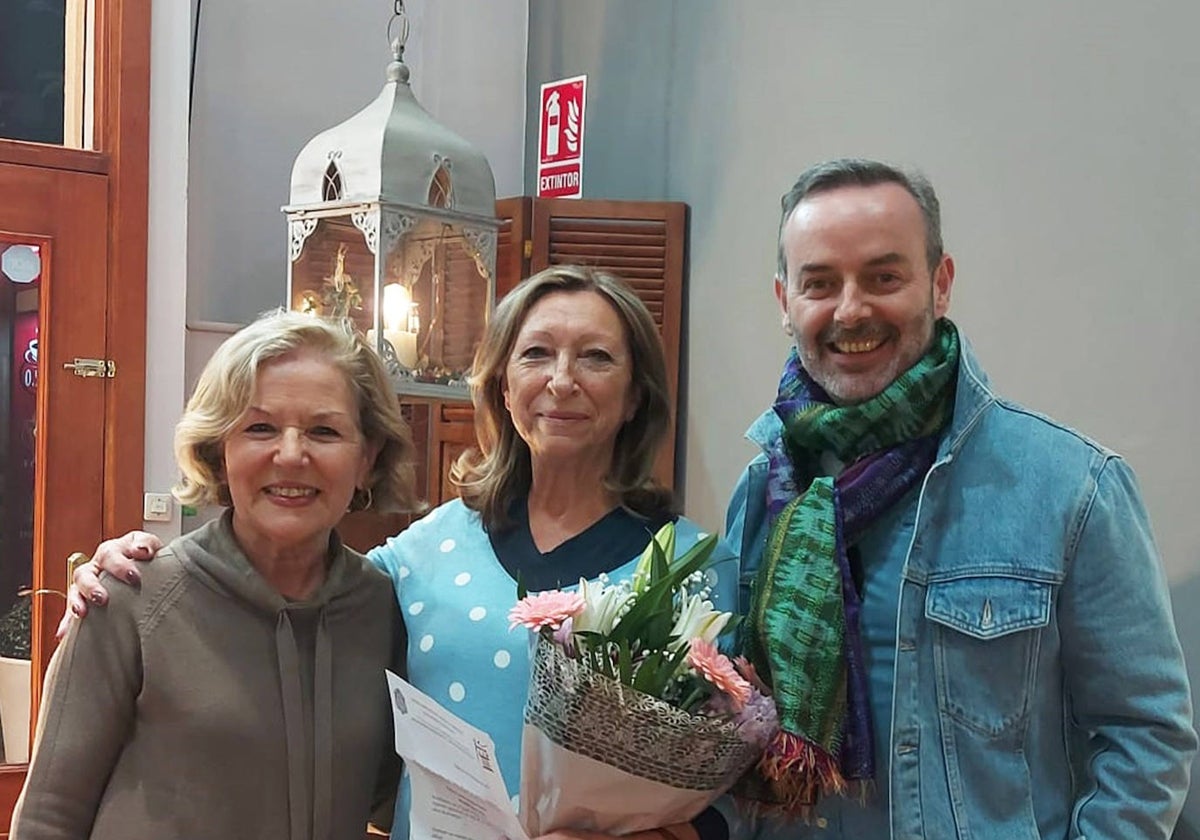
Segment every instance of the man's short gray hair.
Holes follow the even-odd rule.
[[[940,223],[940,204],[931,183],[920,173],[908,172],[878,161],[856,158],[843,158],[816,164],[805,171],[781,200],[782,210],[779,230],[778,253],[778,275],[781,280],[787,281],[787,265],[782,238],[784,228],[795,209],[805,199],[817,194],[848,186],[869,187],[893,182],[904,188],[917,202],[925,222],[926,258],[931,272],[944,254]]]

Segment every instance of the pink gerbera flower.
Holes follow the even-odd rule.
[[[745,656],[738,656],[732,661],[737,672],[744,678],[763,696],[771,696],[771,692],[759,675],[754,665]]]
[[[739,711],[751,696],[751,685],[740,676],[729,658],[719,652],[715,644],[698,638],[691,641],[687,657],[687,664],[706,680],[731,698],[734,711]]]
[[[532,630],[539,630],[543,628],[558,629],[567,619],[579,615],[585,607],[584,598],[579,593],[555,590],[528,595],[516,604],[509,612],[510,630],[520,625]]]

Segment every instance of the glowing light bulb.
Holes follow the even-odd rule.
[[[407,288],[398,283],[388,283],[383,288],[382,318],[384,329],[388,331],[395,331],[404,330],[408,328],[409,312],[412,305],[410,293]]]

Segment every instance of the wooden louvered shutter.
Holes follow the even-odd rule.
[[[496,302],[500,299],[518,283],[529,276],[531,245],[529,239],[531,199],[526,196],[497,199],[495,213],[501,224],[497,236],[496,272]]]
[[[687,220],[687,205],[677,202],[534,199],[532,207],[532,252],[529,270],[535,272],[552,265],[570,263],[589,265],[609,271],[625,279],[649,308],[660,331],[666,357],[672,410],[677,416],[682,324],[682,309]],[[657,461],[655,475],[665,486],[674,488],[676,419]]]

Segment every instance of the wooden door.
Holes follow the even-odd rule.
[[[106,174],[0,163],[0,327],[4,393],[1,402],[6,445],[0,467],[4,474],[4,492],[0,504],[6,524],[0,566],[0,609],[8,616],[21,606],[12,585],[31,591],[31,609],[29,689],[29,721],[36,721],[42,676],[54,648],[53,632],[63,613],[67,573],[64,560],[71,551],[95,545],[102,538],[104,510],[105,406],[112,380],[106,376],[80,376],[68,367],[80,359],[107,359],[108,178]],[[0,767],[0,818],[5,831],[26,770],[23,764],[7,763]],[[0,723],[9,714],[5,748],[8,757],[27,755],[11,722],[19,713],[8,694],[0,693]],[[32,734],[32,723],[24,724],[26,740]],[[28,396],[33,408],[18,404]]]

